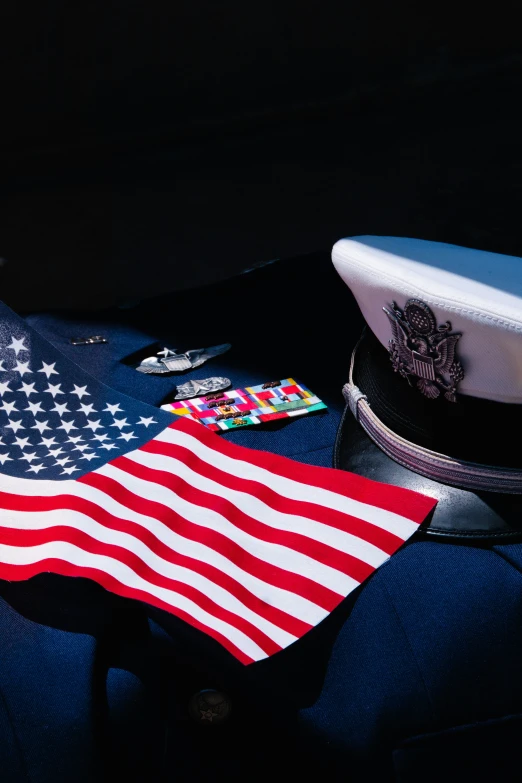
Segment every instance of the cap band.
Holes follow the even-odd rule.
[[[361,341],[359,340],[352,353],[349,381],[343,388],[343,395],[352,412],[367,434],[385,454],[398,463],[411,470],[434,480],[472,490],[480,490],[516,494],[522,493],[522,470],[485,465],[453,458],[418,445],[398,435],[385,425],[373,411],[365,395],[353,381],[353,376],[356,352]]]

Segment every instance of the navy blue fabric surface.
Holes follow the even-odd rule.
[[[411,738],[394,751],[394,766],[398,780],[402,783],[416,783],[421,780],[425,783],[438,783],[442,780],[452,780],[454,770],[462,770],[464,780],[497,780],[503,783],[514,783],[520,779],[520,755],[518,748],[522,726],[522,715],[514,715],[486,721],[454,727],[448,730]]]
[[[445,770],[446,781],[462,779],[479,744],[483,759],[521,762],[512,729],[522,711],[522,543],[497,546],[440,543],[417,536],[298,643],[269,659],[244,668],[214,641],[166,613],[109,594],[86,580],[43,575],[23,583],[0,583],[0,781],[92,781],[121,772],[127,780],[247,780],[254,775],[272,780],[301,779],[409,781],[434,769]],[[285,455],[312,464],[330,466],[336,430],[343,406],[341,388],[347,377],[351,349],[363,325],[353,298],[334,273],[327,256],[313,256],[277,263],[226,283],[109,312],[84,315],[65,312],[27,315],[30,324],[84,369],[117,390],[156,406],[169,398],[178,376],[144,377],[131,366],[137,353],[160,347],[194,348],[230,341],[234,348],[181,378],[227,375],[236,386],[291,376],[304,382],[330,406],[327,413],[222,435],[235,442]],[[231,718],[220,726],[194,724],[187,709],[192,695],[205,687],[226,691],[232,703]],[[102,333],[110,339],[107,345],[71,347],[69,337]]]

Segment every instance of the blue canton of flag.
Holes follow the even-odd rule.
[[[0,469],[6,475],[59,480],[77,478],[118,456],[139,447],[171,422],[171,416],[108,388],[70,361],[4,305],[0,302]]]

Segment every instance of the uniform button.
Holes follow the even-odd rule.
[[[211,689],[206,689],[198,692],[192,696],[189,702],[189,714],[196,722],[205,725],[215,725],[220,724],[227,720],[230,714],[232,705],[230,699],[224,692]]]

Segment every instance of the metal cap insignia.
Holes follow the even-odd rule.
[[[390,307],[382,307],[391,324],[392,338],[389,342],[389,351],[394,371],[406,378],[412,387],[415,379],[415,385],[428,399],[436,399],[443,391],[445,399],[456,403],[456,392],[458,384],[464,377],[463,368],[456,354],[456,347],[462,333],[450,333],[452,324],[448,321],[437,327],[436,318],[427,304],[417,299],[410,299],[406,302],[403,312],[394,301]]]

